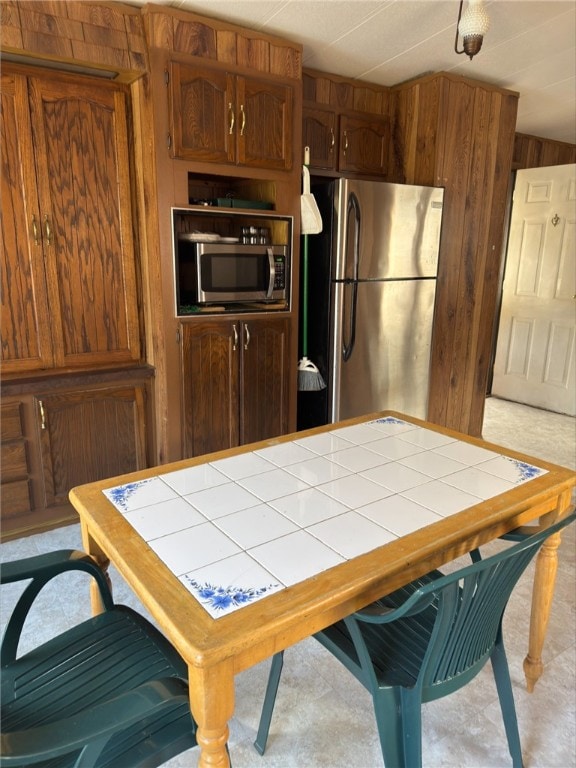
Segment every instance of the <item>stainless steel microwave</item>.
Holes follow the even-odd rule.
[[[206,242],[194,242],[181,237],[178,242],[176,280],[177,306],[221,304],[252,302],[275,302],[287,300],[289,281],[289,250],[287,246],[271,245],[250,245],[242,243]]]

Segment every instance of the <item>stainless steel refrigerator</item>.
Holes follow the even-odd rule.
[[[394,409],[419,417],[426,417],[432,330],[444,190],[440,188],[341,179],[327,183],[313,183],[312,189],[322,212],[324,226],[322,235],[310,237],[309,320],[309,356],[318,366],[328,386],[324,393],[299,393],[299,427],[303,428],[383,409]]]

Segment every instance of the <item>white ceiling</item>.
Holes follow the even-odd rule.
[[[520,92],[517,131],[576,144],[576,0],[486,0],[485,6],[492,22],[480,52],[473,60],[453,52],[459,0],[164,0],[164,4],[222,19],[303,44],[303,66],[310,68],[390,86],[429,72],[448,71],[484,81]],[[132,0],[141,6],[145,0]]]

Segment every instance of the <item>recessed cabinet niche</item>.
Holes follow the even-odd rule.
[[[139,360],[140,352],[129,178],[126,94],[122,87],[86,79],[24,74],[5,65],[2,74],[2,305],[2,362],[4,374],[51,368],[103,365]]]
[[[288,429],[290,326],[290,318],[272,318],[263,316],[255,319],[213,319],[183,323],[181,327],[183,396],[185,420],[184,429],[184,457],[194,456],[260,440],[286,433]]]
[[[294,94],[291,86],[263,78],[240,76],[220,68],[199,66],[172,61],[169,68],[169,77],[171,100],[171,156],[180,159],[247,166],[248,167],[287,170],[292,168],[292,127]]]

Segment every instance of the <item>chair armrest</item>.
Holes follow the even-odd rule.
[[[162,710],[188,703],[188,687],[185,681],[171,677],[147,682],[132,690],[68,718],[33,728],[10,732],[3,731],[0,737],[2,766],[14,763],[22,766],[24,759],[31,764],[60,756],[81,749],[84,745],[96,743],[95,748],[99,752],[114,734],[124,730],[150,716],[159,715]],[[191,729],[196,728],[191,716]]]
[[[76,550],[58,550],[53,552],[19,560],[3,563],[0,569],[0,583],[11,583],[23,580],[31,580],[22,593],[7,624],[0,649],[0,665],[3,667],[15,659],[20,638],[25,620],[36,597],[43,587],[53,578],[63,573],[71,571],[84,571],[94,578],[97,584],[105,610],[112,610],[114,603],[106,575],[94,560],[86,553]]]
[[[435,593],[430,591],[431,585],[445,575],[440,571],[434,570],[390,594],[352,614],[352,618],[369,623],[387,623],[402,617],[422,612],[435,600]]]

